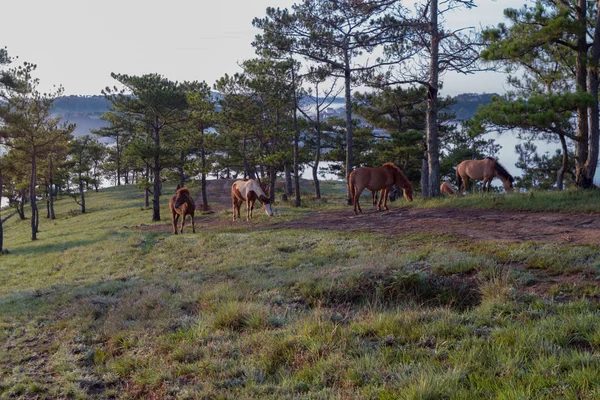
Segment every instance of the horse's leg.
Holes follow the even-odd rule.
[[[232,212],[233,220],[235,223],[236,212],[237,204],[236,197],[232,195]],[[238,212],[239,214],[239,211]]]
[[[191,216],[191,220],[193,233],[195,233],[194,217],[194,212],[193,212],[189,215]]]
[[[355,187],[354,200],[354,208],[355,214],[357,214],[357,210],[358,208],[358,212],[362,213],[362,210],[360,206],[359,200],[364,188],[361,188],[357,186]]]
[[[185,225],[186,217],[186,215],[187,209],[184,208],[183,210],[182,208],[181,219],[180,233],[183,233],[183,229]]]
[[[380,196],[377,205],[377,210],[380,211],[381,209],[382,201],[384,201],[384,198],[387,194],[385,188],[380,190]]]
[[[251,218],[252,217],[251,208],[254,205],[251,203],[250,196],[247,196],[246,202],[247,210],[247,219],[245,220],[249,221]]]
[[[179,217],[179,214],[175,211],[173,211],[172,220],[173,228],[173,232],[176,236],[178,234],[177,229],[177,225]]]
[[[384,208],[386,211],[389,210],[388,205],[387,207],[388,194],[388,190],[389,189],[385,188],[381,190],[383,191],[382,192],[381,196],[384,200]]]

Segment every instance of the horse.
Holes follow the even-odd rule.
[[[457,184],[459,191],[463,185],[465,191],[468,191],[468,179],[479,180],[483,179],[483,190],[485,190],[487,185],[487,191],[489,192],[491,182],[495,176],[501,180],[506,191],[512,190],[514,179],[506,169],[500,164],[496,158],[491,157],[487,157],[482,160],[465,160],[458,164],[456,171]]]
[[[440,192],[444,194],[450,195],[454,195],[455,193],[452,187],[449,183],[445,182],[443,182],[440,186]]]
[[[247,216],[246,221],[249,221],[252,217],[252,213],[255,201],[258,199],[260,202],[267,215],[272,216],[273,214],[271,209],[270,200],[265,193],[258,182],[252,179],[248,179],[246,180],[241,180],[235,181],[232,185],[231,191],[233,212],[233,222],[235,219],[237,210],[237,217],[241,219],[240,212],[241,205],[245,200],[247,209]]]
[[[404,196],[409,202],[413,200],[413,186],[399,168],[391,162],[387,162],[380,167],[362,167],[351,172],[348,178],[348,184],[354,207],[355,214],[362,213],[359,201],[360,196],[365,188],[373,192],[381,190],[381,194],[378,203],[377,210],[381,210],[381,202],[384,201],[383,207],[388,211],[387,202],[387,194],[391,187],[395,185],[402,188]]]
[[[172,215],[173,234],[177,235],[177,222],[181,214],[182,219],[181,222],[180,233],[183,233],[183,228],[185,224],[186,215],[191,215],[192,229],[195,234],[194,216],[195,208],[195,204],[187,187],[181,187],[178,183],[176,190],[176,194],[169,200],[169,205]]]

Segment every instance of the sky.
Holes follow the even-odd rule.
[[[35,76],[40,79],[40,90],[49,90],[55,85],[62,85],[67,95],[100,95],[101,89],[117,84],[110,76],[111,72],[135,75],[158,73],[174,81],[195,80],[206,81],[210,86],[222,76],[240,71],[239,62],[255,57],[251,43],[257,31],[251,24],[253,17],[264,17],[266,7],[290,8],[294,0],[171,0],[167,2],[154,0],[4,0],[1,9],[3,17],[0,26],[0,46],[6,46],[11,56],[18,56],[17,62],[27,61],[38,65]],[[453,12],[448,17],[449,27],[483,27],[504,21],[502,11],[509,7],[520,8],[528,0],[477,0],[478,8]],[[506,92],[505,77],[502,73],[478,73],[473,75],[447,74],[444,78],[443,95],[454,95],[466,92]]]

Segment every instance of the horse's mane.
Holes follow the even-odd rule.
[[[486,156],[488,157],[486,157],[484,158],[492,161],[496,161],[496,163],[498,159],[490,156]]]
[[[498,159],[493,159],[496,161],[494,166],[499,175],[500,175],[505,179],[511,182],[511,183],[515,181],[514,180],[513,176],[496,160]]]
[[[186,187],[182,187],[184,188],[177,189],[177,192],[182,193],[186,193],[184,194],[190,195],[190,192],[188,188]]]
[[[410,190],[414,190],[412,184],[404,174],[400,168],[398,166],[391,162],[387,162],[382,165],[382,167],[385,167],[393,169],[395,173],[396,173],[399,180],[403,189],[411,188],[410,189]]]
[[[383,164],[382,167],[388,167],[392,168],[398,172],[401,172],[400,168],[398,166],[391,162],[387,162]]]

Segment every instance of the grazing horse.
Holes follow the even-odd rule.
[[[463,185],[465,191],[468,191],[468,179],[479,180],[483,179],[483,190],[485,190],[487,185],[487,191],[489,191],[491,182],[495,176],[502,180],[504,187],[506,191],[512,190],[514,179],[502,165],[498,162],[497,158],[487,157],[482,160],[466,160],[458,164],[456,171],[457,184],[460,190]]]
[[[177,235],[177,222],[181,214],[182,219],[181,222],[180,233],[183,233],[183,228],[185,224],[186,215],[191,215],[192,229],[195,234],[194,216],[195,208],[195,204],[187,187],[181,188],[178,183],[176,190],[176,194],[169,200],[169,205],[172,215],[173,234]]]
[[[449,183],[445,182],[443,182],[440,187],[440,192],[444,194],[452,195],[456,194],[455,193],[452,187]]]
[[[247,209],[247,216],[246,220],[249,221],[252,217],[252,212],[254,204],[257,199],[261,202],[263,208],[269,217],[273,215],[271,208],[270,201],[261,187],[258,182],[252,179],[240,180],[234,182],[231,189],[233,212],[233,222],[235,219],[237,210],[237,217],[241,219],[240,212],[241,205],[245,200]]]
[[[348,179],[348,183],[354,207],[355,215],[362,211],[359,202],[360,196],[365,188],[373,192],[381,190],[381,194],[379,200],[377,209],[381,211],[381,202],[384,201],[384,208],[388,211],[387,202],[387,194],[391,187],[395,185],[403,188],[404,197],[409,201],[413,201],[413,187],[406,177],[395,164],[388,162],[379,167],[361,167],[350,173]]]

